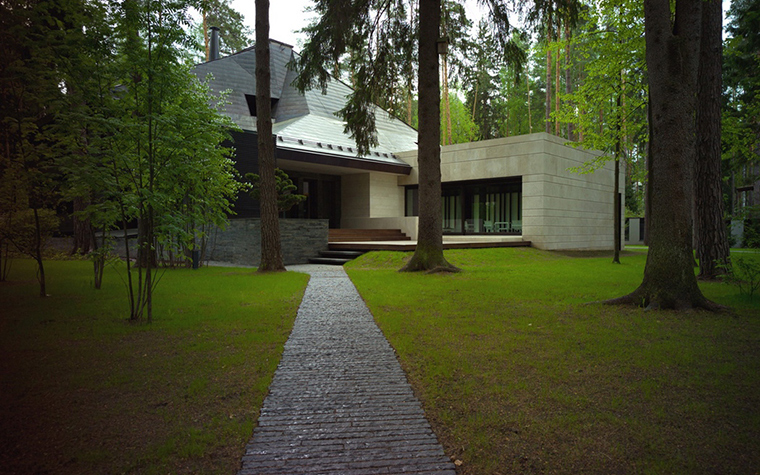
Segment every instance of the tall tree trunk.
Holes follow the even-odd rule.
[[[546,74],[545,122],[545,133],[551,133],[551,127],[550,116],[552,108],[551,109],[552,86],[551,57],[552,26],[551,16],[550,14],[547,23],[547,41]]]
[[[643,238],[644,245],[649,245],[649,233],[651,210],[651,188],[649,179],[652,175],[651,142],[647,139],[645,146],[645,158],[646,176],[644,186],[644,240]],[[646,124],[647,130],[651,132],[651,125],[652,121],[651,112],[651,98],[646,101]]]
[[[205,10],[203,12],[203,31],[204,37],[205,55],[206,61],[207,63],[210,59],[209,37],[208,35],[207,14]]]
[[[649,179],[651,199],[651,213],[649,217],[649,250],[642,283],[633,293],[608,303],[641,305],[652,308],[687,309],[697,307],[718,309],[702,295],[693,271],[691,208],[693,200],[693,175],[696,152],[695,122],[696,96],[701,10],[702,0],[677,0],[673,24],[669,0],[645,0],[645,20],[646,54],[651,110],[650,148],[651,172]]]
[[[721,181],[721,144],[722,42],[722,6],[720,0],[707,0],[702,7],[702,31],[700,49],[698,100],[697,114],[698,146],[695,186],[696,208],[695,219],[696,249],[700,267],[699,277],[703,279],[713,279],[724,273],[720,266],[729,264],[729,248],[726,227],[723,221],[724,208]]]
[[[620,264],[621,236],[621,210],[620,187],[619,179],[620,165],[621,146],[620,127],[621,129],[620,120],[617,120],[617,138],[615,152],[614,182],[613,217],[613,228],[614,226],[613,242],[614,248],[613,263]],[[619,93],[617,100],[617,108],[619,112],[621,108],[621,96]]]
[[[476,107],[478,99],[479,82],[479,78],[476,78],[474,95],[472,112],[471,119],[474,123],[475,119]]]
[[[447,54],[442,55],[443,63],[443,100],[445,109],[446,131],[442,145],[451,145],[452,141],[452,130],[450,109],[450,105],[448,83],[448,73]]]
[[[560,78],[560,47],[558,43],[554,68],[555,76],[555,86],[554,90],[555,98],[554,105],[555,117],[554,121],[555,125],[555,136],[561,136],[560,123],[559,118],[560,96],[559,97],[561,87]],[[560,41],[559,24],[557,30],[557,40]]]
[[[47,297],[46,288],[46,278],[42,255],[42,246],[43,248],[41,226],[38,210],[36,207],[32,209],[35,221],[35,243],[34,256],[36,263],[37,261],[38,269],[37,276],[40,287],[40,297],[44,298]]]
[[[444,259],[442,239],[440,146],[440,102],[439,65],[436,41],[439,36],[439,26],[441,14],[440,0],[420,0],[419,9],[420,26],[419,31],[419,130],[418,134],[419,202],[418,242],[412,258],[400,271],[438,270],[457,270]]]
[[[565,21],[565,39],[566,43],[565,48],[565,93],[569,96],[572,92],[570,60],[570,43],[571,33],[569,23],[569,21]],[[573,122],[569,121],[567,124],[567,139],[572,141],[574,138]]]
[[[443,55],[444,61],[444,89],[446,110],[446,114],[447,136],[448,136],[447,143],[449,145],[451,145],[453,141],[452,136],[452,126],[450,106],[450,100],[448,82],[448,70],[447,55]]]
[[[72,218],[73,224],[73,244],[71,254],[79,254],[86,255],[93,247],[90,219],[80,217],[79,212],[84,211],[89,205],[89,199],[86,197],[77,197],[73,199],[73,209],[74,213]]]
[[[526,71],[526,81],[527,97],[528,115],[529,129],[529,133],[532,134],[532,128],[531,105],[531,99],[529,77],[528,73]]]
[[[408,74],[407,78],[408,82],[407,83],[407,124],[411,126],[412,125],[413,105],[413,84],[414,68],[412,62],[410,62]],[[413,0],[410,3],[410,25],[414,25],[414,20],[416,13],[415,5],[415,1]]]
[[[269,0],[256,0],[256,43],[255,47],[256,57],[256,100],[257,123],[260,185],[261,229],[261,261],[258,268],[258,272],[284,271],[279,224],[275,170],[274,143],[272,136],[271,109],[271,84],[269,37]]]

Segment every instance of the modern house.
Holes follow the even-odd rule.
[[[287,67],[295,53],[290,45],[271,41],[271,86],[277,166],[287,172],[308,200],[289,212],[281,224],[284,233],[283,246],[303,235],[320,236],[326,247],[326,228],[400,229],[414,240],[417,232],[417,131],[378,108],[376,116],[379,143],[368,156],[358,157],[353,139],[344,132],[345,124],[336,114],[344,105],[351,88],[335,78],[329,83],[325,95],[319,88],[301,94],[291,85],[297,74]],[[613,249],[613,209],[614,167],[610,163],[592,173],[583,174],[572,171],[597,157],[599,153],[568,147],[565,140],[545,133],[533,134],[443,147],[441,158],[444,239],[477,241],[524,240],[541,249]],[[233,133],[238,167],[242,174],[257,170],[255,51],[249,48],[232,55],[197,65],[193,70],[201,79],[213,74],[210,86],[214,92],[229,91],[226,112],[243,131]],[[237,215],[223,247],[241,241],[242,234],[257,232],[255,221],[242,225],[246,218],[258,218],[258,205],[247,196],[242,196],[236,206]],[[292,255],[291,261],[303,260],[303,255]],[[237,249],[236,254],[250,253],[250,249]]]

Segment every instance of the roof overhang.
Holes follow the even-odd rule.
[[[403,175],[409,175],[412,170],[411,166],[402,162],[393,163],[386,161],[378,161],[363,157],[352,157],[326,153],[293,149],[278,144],[276,151],[276,156],[278,161],[283,160],[314,165],[320,165],[328,167],[338,167],[358,171],[373,171]]]

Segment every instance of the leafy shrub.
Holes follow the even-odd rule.
[[[747,259],[736,257],[732,259],[733,265],[728,271],[725,276],[725,281],[730,284],[734,285],[739,288],[740,293],[745,294],[752,297],[757,290],[760,289],[760,261],[753,259]]]

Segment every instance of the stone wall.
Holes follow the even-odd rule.
[[[260,263],[260,220],[256,218],[232,219],[225,230],[218,230],[211,234],[207,248],[206,257],[208,261],[213,261],[256,266]],[[280,226],[283,260],[286,265],[308,263],[308,259],[317,256],[320,250],[327,250],[328,236],[328,219],[280,219]]]

